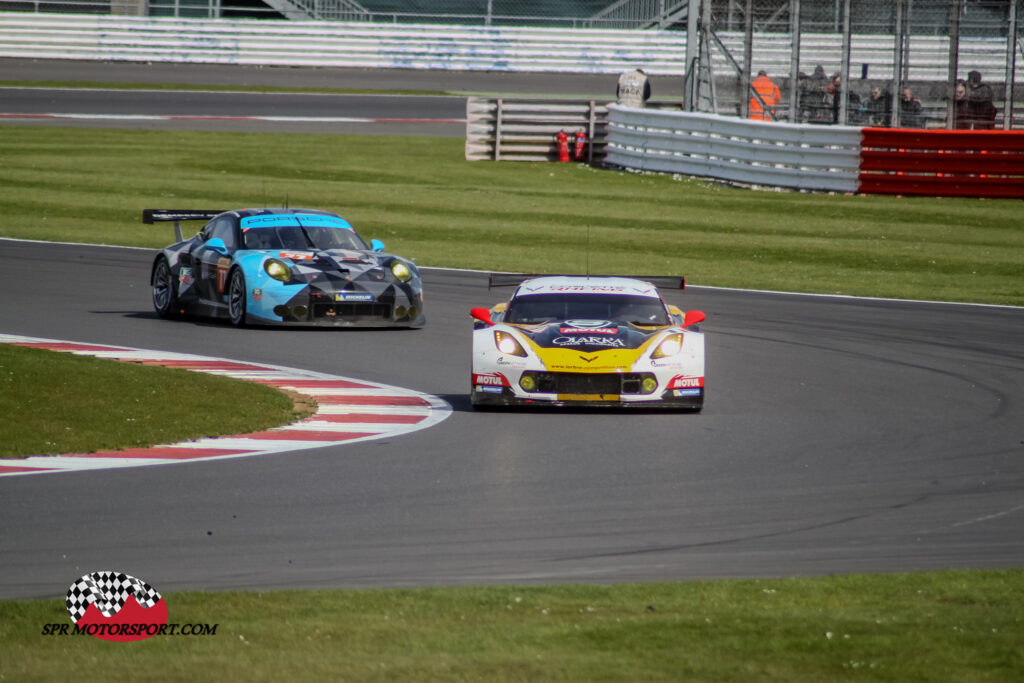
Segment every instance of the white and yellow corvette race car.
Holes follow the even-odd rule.
[[[601,276],[533,276],[492,274],[490,286],[519,284],[510,300],[490,308],[473,308],[470,315],[474,317],[471,400],[474,407],[521,405],[533,405],[665,408],[699,411],[704,403],[704,336],[697,326],[706,317],[702,311],[684,312],[664,302],[655,284],[683,288],[683,278],[636,278]]]

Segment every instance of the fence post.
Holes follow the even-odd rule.
[[[1003,129],[1008,131],[1012,129],[1014,117],[1014,87],[1017,34],[1017,0],[1010,0],[1009,5],[1007,53],[1004,98]]]
[[[843,0],[843,42],[841,62],[841,74],[839,100],[838,125],[846,125],[848,121],[849,96],[851,84],[850,79],[850,61],[852,38],[851,13],[851,0]]]
[[[498,98],[496,105],[496,115],[494,153],[493,156],[494,161],[500,161],[500,155],[502,128],[503,98]]]
[[[957,80],[960,24],[961,0],[952,0],[951,15],[947,85],[947,104],[946,129],[955,129],[955,85]]]
[[[588,146],[587,161],[588,165],[593,165],[594,135],[595,131],[596,109],[594,100],[589,100],[589,115],[588,138]]]
[[[791,0],[790,7],[791,52],[790,59],[790,94],[789,121],[797,124],[800,92],[799,75],[800,37],[801,22],[800,17],[800,0]]]

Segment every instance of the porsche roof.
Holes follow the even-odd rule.
[[[656,287],[646,281],[622,277],[576,276],[554,276],[536,278],[523,282],[516,291],[515,297],[545,294],[586,294],[627,295],[660,298]]]

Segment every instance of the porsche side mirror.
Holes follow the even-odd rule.
[[[471,309],[470,314],[474,319],[489,326],[493,326],[494,324],[491,317],[491,311],[487,308],[481,307],[478,307]]]
[[[373,252],[383,252],[385,245],[381,240],[377,239],[372,239],[370,245]]]
[[[689,327],[705,320],[706,316],[704,312],[695,310],[693,311],[687,311],[682,326],[684,328]]]
[[[205,242],[205,247],[214,251],[224,256],[229,256],[230,252],[221,238],[212,238]]]

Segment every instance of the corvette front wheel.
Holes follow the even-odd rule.
[[[166,258],[161,257],[155,265],[152,277],[152,298],[155,311],[162,318],[168,318],[175,317],[178,313],[178,304],[173,274]]]
[[[237,268],[231,272],[228,289],[228,311],[230,320],[233,325],[240,327],[244,325],[246,320],[246,311],[247,297],[245,279],[241,269]]]

